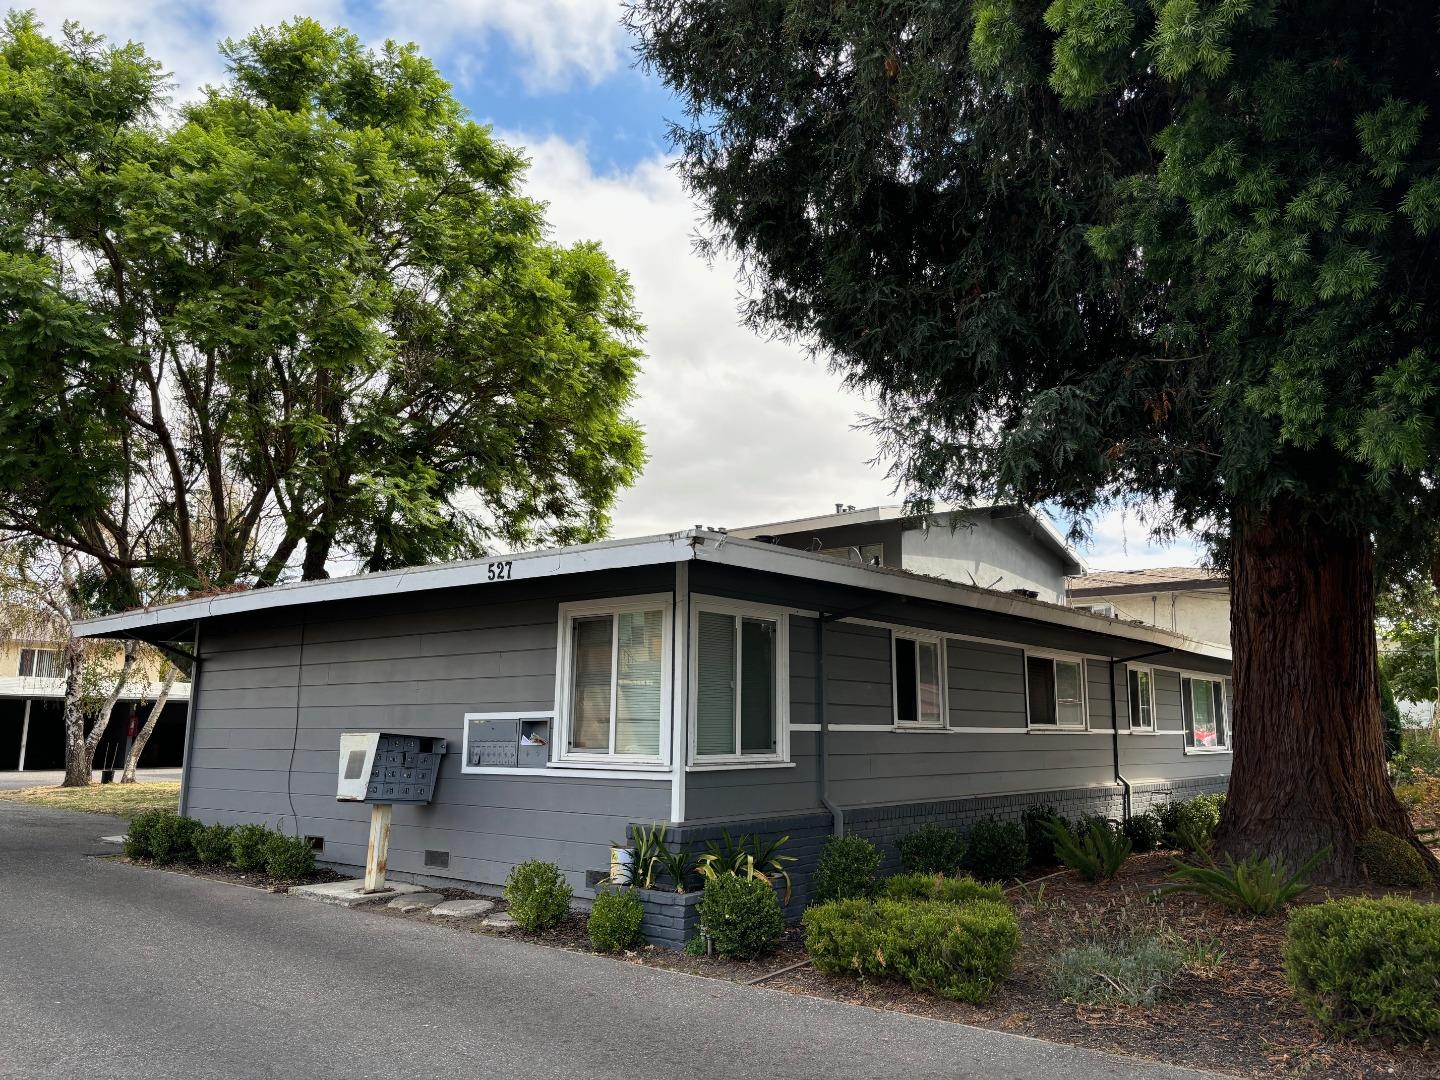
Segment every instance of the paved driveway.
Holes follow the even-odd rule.
[[[1196,1080],[1200,1073],[1135,1063],[1035,1040],[666,972],[413,922],[83,857],[107,849],[94,839],[122,828],[117,820],[0,803],[0,1032],[0,1076],[39,1080],[80,1077],[210,1078],[464,1078],[602,1080],[866,1078],[1026,1080]]]

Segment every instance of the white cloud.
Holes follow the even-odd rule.
[[[226,37],[242,37],[258,26],[274,26],[293,17],[308,16],[326,25],[346,25],[369,41],[392,37],[403,42],[416,41],[423,51],[463,79],[468,71],[495,50],[510,49],[520,55],[507,60],[506,69],[515,68],[527,90],[545,89],[565,85],[577,77],[593,85],[625,64],[627,43],[618,4],[607,0],[453,0],[447,3],[382,0],[377,6],[350,0],[254,0],[241,4],[219,0],[36,0],[30,3],[51,33],[58,33],[63,22],[70,19],[115,41],[143,41],[149,54],[176,75],[176,100],[191,99],[202,86],[222,80],[225,70],[215,44]]]
[[[464,79],[473,62],[484,63],[485,50],[503,46],[485,45],[477,58],[474,54],[477,40],[492,32],[523,54],[525,62],[513,65],[527,89],[533,90],[565,86],[577,75],[592,85],[619,69],[626,56],[627,40],[620,22],[622,8],[612,0],[452,0],[446,3],[416,3],[412,0],[384,0],[380,5],[383,34],[404,41],[415,41],[429,57],[447,60]]]
[[[1200,566],[1204,560],[1204,553],[1192,537],[1183,536],[1165,545],[1152,543],[1145,510],[1118,508],[1096,517],[1092,523],[1090,541],[1078,548],[1093,570],[1116,570],[1182,566]]]
[[[534,140],[521,135],[501,135],[512,145],[524,145],[533,162],[527,191],[549,202],[548,218],[558,241],[596,240],[630,274],[646,329],[646,358],[634,413],[646,430],[650,463],[637,486],[622,495],[616,515],[616,535],[641,535],[699,524],[737,526],[824,511],[840,500],[862,506],[890,500],[892,487],[880,471],[865,465],[875,452],[871,438],[853,428],[866,405],[796,347],[763,340],[738,324],[733,264],[708,265],[690,249],[698,212],[663,159],[652,159],[618,175],[596,175],[579,147],[558,138]]]

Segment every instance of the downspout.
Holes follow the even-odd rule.
[[[1129,820],[1131,815],[1132,787],[1130,782],[1121,771],[1119,750],[1118,709],[1118,696],[1115,677],[1117,663],[1125,663],[1157,656],[1173,650],[1165,648],[1125,657],[1116,657],[1112,655],[1109,659],[1109,666],[1113,770],[1115,781],[1122,786],[1122,820]],[[1127,677],[1126,689],[1127,697],[1129,682]]]
[[[181,787],[178,811],[181,816],[187,816],[190,791],[190,778],[192,765],[195,718],[201,678],[202,664],[200,653],[200,623],[198,619],[194,624],[189,698],[187,702],[181,773]]]
[[[818,756],[817,769],[820,804],[831,813],[833,835],[841,838],[844,834],[844,820],[842,810],[829,799],[827,760],[826,679],[825,674],[825,641],[824,628],[828,617],[823,611],[817,613],[816,628],[816,715],[818,726]]]
[[[1109,661],[1109,691],[1111,710],[1112,751],[1114,778],[1122,787],[1122,820],[1127,821],[1131,818],[1132,795],[1131,784],[1121,771],[1118,733],[1118,693],[1116,687],[1116,669],[1117,659],[1112,656]]]

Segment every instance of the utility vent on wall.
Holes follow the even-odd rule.
[[[320,836],[307,836],[304,838],[314,852],[323,852],[324,848],[324,838]]]
[[[441,850],[427,849],[424,854],[424,865],[428,867],[445,868],[449,867],[450,856],[448,851]]]

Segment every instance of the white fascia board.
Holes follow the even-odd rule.
[[[0,677],[0,699],[59,699],[64,697],[64,678]],[[132,684],[126,686],[120,701],[154,701],[158,696],[163,684]],[[171,688],[169,699],[173,701],[187,701],[190,693],[190,682],[176,682]]]
[[[169,604],[75,623],[75,634],[83,638],[132,633],[154,626],[278,608],[558,576],[681,561],[690,557],[691,531],[671,534],[501,556],[489,559],[422,566],[394,571],[270,587]]]
[[[694,548],[694,557],[728,565],[888,593],[1006,615],[1092,633],[1098,633],[1227,661],[1232,658],[1229,648],[1192,639],[1156,628],[1117,624],[1115,620],[1040,601],[921,576],[890,568],[864,566],[818,555],[714,533],[700,533],[704,542]]]

